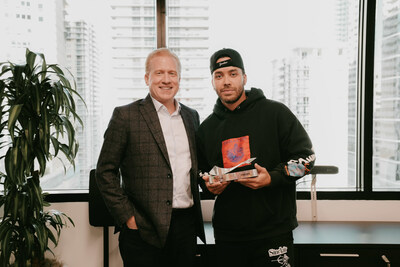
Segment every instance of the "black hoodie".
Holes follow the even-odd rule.
[[[266,168],[271,177],[271,184],[267,187],[254,190],[244,186],[239,183],[231,182],[216,199],[214,208],[213,223],[215,239],[223,241],[240,241],[267,238],[292,231],[298,225],[296,217],[296,180],[308,173],[313,166],[315,158],[311,142],[304,128],[292,112],[283,104],[266,98],[260,89],[253,88],[245,93],[247,97],[233,112],[226,108],[219,99],[215,105],[213,112],[200,126],[197,133],[197,142],[199,169],[204,172],[209,172],[213,166],[224,167],[231,167],[251,157],[257,157],[254,162]],[[247,166],[234,170],[238,171],[255,167]]]

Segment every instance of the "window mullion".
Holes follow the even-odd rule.
[[[358,140],[357,159],[358,175],[357,180],[358,182],[357,189],[368,193],[372,193],[373,147],[373,107],[374,77],[374,55],[375,33],[375,10],[376,0],[361,0],[360,5],[360,24],[359,47],[359,68],[358,86],[359,90],[358,113]]]
[[[156,14],[157,20],[157,48],[166,47],[166,0],[157,0],[156,6],[157,12],[157,16]]]

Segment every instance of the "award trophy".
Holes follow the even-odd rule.
[[[255,158],[251,158],[247,160],[246,160],[231,168],[223,168],[215,166],[211,169],[209,173],[200,173],[200,176],[209,175],[209,184],[213,184],[215,180],[222,182],[236,180],[242,178],[250,178],[257,177],[258,173],[256,169],[247,170],[243,171],[235,172],[231,173],[233,170],[244,165],[250,164]]]

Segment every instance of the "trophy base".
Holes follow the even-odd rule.
[[[211,184],[215,181],[223,182],[235,180],[243,178],[253,178],[258,176],[258,173],[256,169],[250,169],[252,170],[248,170],[231,173],[228,173],[221,176],[213,176],[211,175],[209,179],[209,183]]]

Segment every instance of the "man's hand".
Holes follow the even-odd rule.
[[[133,216],[131,217],[130,217],[126,223],[127,227],[130,229],[137,230],[138,228],[136,224],[135,217]]]
[[[235,181],[240,183],[245,186],[253,189],[257,189],[268,186],[271,182],[271,178],[270,175],[267,170],[256,163],[254,166],[258,172],[258,176],[254,178],[242,178]]]
[[[205,182],[206,185],[209,191],[214,194],[217,195],[221,194],[224,190],[229,184],[229,182],[222,182],[214,180],[212,184],[209,183],[209,176],[207,175],[205,175],[202,177]]]

